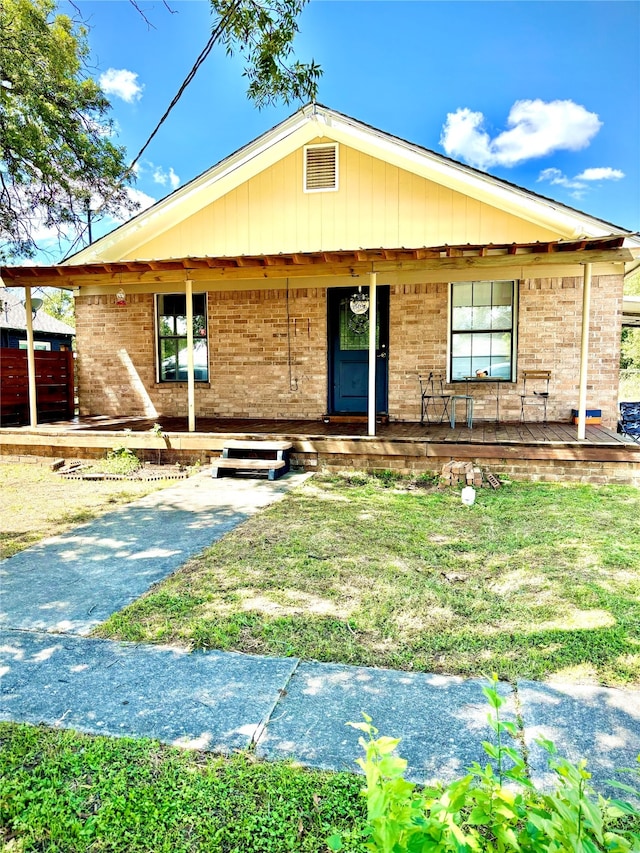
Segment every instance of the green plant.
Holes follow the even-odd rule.
[[[123,446],[118,446],[107,452],[105,460],[95,467],[99,470],[110,473],[127,475],[133,473],[139,469],[141,463],[137,456],[130,448]]]
[[[517,736],[517,725],[500,719],[500,709],[504,701],[495,688],[497,679],[494,675],[494,686],[483,689],[492,709],[489,721],[495,733],[495,743],[483,743],[484,749],[495,764],[489,763],[484,767],[475,762],[464,777],[444,786],[419,790],[404,778],[407,762],[395,754],[399,739],[380,737],[369,716],[363,714],[364,722],[347,724],[364,732],[359,741],[367,756],[356,761],[365,772],[366,786],[363,791],[367,801],[366,849],[374,853],[508,853],[584,853],[640,851],[640,832],[624,823],[631,816],[638,827],[638,812],[631,804],[596,796],[591,788],[585,760],[575,765],[558,756],[553,744],[545,739],[538,742],[550,753],[549,765],[556,775],[555,787],[549,793],[537,790],[528,777],[525,762],[520,751],[504,744],[505,737]],[[327,840],[332,851],[343,850],[342,838],[337,834]],[[612,783],[639,798],[640,791],[619,783]]]

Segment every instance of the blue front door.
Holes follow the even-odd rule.
[[[357,314],[352,308],[358,309],[357,302],[352,304],[352,299],[359,292],[357,287],[347,288],[332,288],[328,290],[329,408],[330,414],[366,414],[368,410],[368,380],[369,310]],[[379,286],[377,291],[376,346],[376,413],[386,415],[388,403],[388,352],[389,330],[389,286]],[[361,294],[368,298],[368,287],[362,287]]]

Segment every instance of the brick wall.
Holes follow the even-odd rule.
[[[548,409],[548,420],[569,421],[572,408],[578,407],[580,347],[582,306],[582,277],[526,279],[519,283],[518,378],[526,369],[548,369],[552,371]],[[391,292],[390,324],[391,330],[389,408],[392,419],[409,421],[419,419],[420,407],[417,374],[433,370],[445,372],[447,347],[447,304],[448,284],[397,286]],[[618,376],[620,347],[620,317],[622,309],[622,276],[600,276],[593,279],[592,286],[587,407],[603,409],[603,424],[612,427],[616,421]],[[500,415],[503,420],[519,420],[522,381],[500,385]],[[493,387],[481,388],[474,384],[469,388],[474,397],[476,418],[495,418],[495,393]],[[446,387],[448,393],[460,392],[460,384]],[[527,410],[532,418],[540,418],[540,412]]]
[[[288,293],[283,289],[208,293],[210,383],[196,385],[196,414],[202,416],[318,419],[327,409],[326,290],[319,288],[292,288]],[[126,307],[117,307],[114,296],[79,297],[76,301],[80,409],[82,414],[186,416],[187,398],[186,383],[155,383],[154,299],[152,294],[128,295]],[[550,369],[552,373],[549,420],[569,421],[571,408],[577,407],[582,297],[582,278],[524,279],[520,284],[518,358],[518,376],[525,369]],[[389,411],[391,420],[419,421],[420,403],[417,373],[446,369],[448,286],[446,282],[435,284],[398,285],[390,288]],[[604,424],[613,426],[616,419],[622,276],[594,277],[592,290],[588,406],[603,409]],[[519,420],[521,382],[500,386],[501,419]],[[495,397],[490,389],[473,387],[476,418],[495,417]],[[461,386],[448,386],[451,393]]]

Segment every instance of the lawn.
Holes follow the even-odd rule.
[[[193,853],[204,850],[251,853],[282,853],[287,850],[326,851],[326,838],[335,831],[349,832],[364,826],[365,805],[359,793],[363,780],[351,774],[311,772],[285,764],[259,763],[248,753],[225,758],[166,747],[152,741],[90,737],[71,732],[0,723],[0,848],[8,853],[99,851],[103,853]],[[357,842],[350,845],[352,851],[364,850]]]
[[[462,506],[458,490],[437,491],[432,485],[356,474],[342,477],[316,477],[227,536],[96,630],[100,636],[136,641],[170,642],[200,649],[220,649],[468,676],[496,673],[503,679],[556,677],[615,685],[640,686],[640,491],[635,488],[513,483],[498,490],[479,490],[474,507]]]
[[[640,686],[640,489],[511,483],[496,491],[480,490],[474,507],[462,506],[459,490],[438,491],[430,481],[352,474],[338,477],[316,477],[240,527],[98,629],[100,635],[139,641],[179,643],[194,648],[216,648],[447,673],[538,678],[555,676],[629,686]],[[312,772],[284,763],[261,763],[250,752],[226,757],[181,751],[146,740],[112,739],[0,722],[0,849],[17,852],[194,851],[327,851],[326,838],[340,831],[352,853],[363,851],[364,800],[358,795],[363,781],[353,775]],[[0,466],[5,544],[14,550],[158,487],[156,483],[63,482],[43,466]]]
[[[0,462],[0,516],[2,523],[0,534],[0,555],[8,557],[48,536],[60,534],[80,523],[88,521],[120,505],[130,502],[151,492],[171,484],[169,481],[95,481],[67,480],[51,470],[49,460],[42,460],[42,464],[32,464]]]

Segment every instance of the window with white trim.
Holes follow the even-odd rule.
[[[157,312],[158,378],[160,382],[186,382],[188,378],[187,373],[187,336],[186,293],[176,293],[174,294],[157,294],[156,299]],[[206,301],[206,293],[194,293],[193,297],[194,381],[207,382],[209,376]]]
[[[515,341],[517,306],[517,281],[470,281],[451,283],[450,368],[451,381],[458,381],[470,377],[495,377],[510,381],[515,380]]]
[[[304,192],[315,192],[338,191],[338,143],[308,145],[304,147]]]

